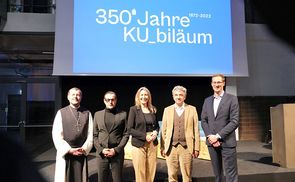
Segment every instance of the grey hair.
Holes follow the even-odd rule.
[[[187,89],[185,87],[178,85],[174,87],[172,91],[172,95],[173,95],[175,91],[181,91],[185,93],[186,96],[187,94]]]

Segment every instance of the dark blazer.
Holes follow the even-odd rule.
[[[144,114],[141,109],[142,108],[135,106],[131,106],[133,107],[130,107],[128,118],[128,132],[132,137],[131,142],[133,146],[138,147],[143,147],[145,143],[146,139],[146,123],[145,119]],[[159,125],[155,114],[152,115],[154,121],[153,128],[159,132]],[[157,139],[152,142],[156,145],[158,144],[158,140]]]
[[[207,136],[211,134],[216,134],[218,133],[221,137],[222,147],[235,147],[237,143],[236,142],[235,130],[239,125],[239,109],[238,100],[236,96],[230,94],[224,93],[224,94],[218,107],[216,117],[214,116],[213,103],[214,98],[213,95],[205,99],[202,110],[201,118],[202,122],[201,122],[205,135]],[[210,146],[210,145],[207,140],[207,145]]]
[[[127,116],[125,111],[121,111],[119,110],[115,116],[115,121],[113,125],[110,130],[109,132],[106,127],[104,118],[105,116],[105,110],[100,110],[102,111],[97,111],[94,116],[93,128],[94,142],[94,147],[95,145],[97,155],[101,154],[101,153],[104,148],[114,148],[117,154],[118,153],[124,152],[124,148],[129,138],[129,136],[127,132],[127,119],[126,121]]]

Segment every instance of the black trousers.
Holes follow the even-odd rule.
[[[110,158],[106,158],[99,155],[98,157],[97,155],[98,176],[98,182],[108,182],[106,181],[121,182],[122,180],[122,172],[124,160],[124,152],[122,152]]]
[[[209,152],[213,169],[215,176],[215,182],[222,182],[224,181],[224,177],[223,170],[225,173],[225,181],[228,182],[238,182],[238,175],[237,158],[236,147],[216,147],[218,148],[212,147],[208,147]]]
[[[83,169],[84,161],[86,158],[84,155],[80,156],[76,156],[68,154],[65,156],[66,166],[66,182],[82,182],[83,178]]]

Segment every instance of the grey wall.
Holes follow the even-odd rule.
[[[7,21],[5,26],[4,27],[3,31],[6,32],[54,32],[55,30],[55,14],[49,14],[29,13],[10,13],[10,11],[7,15]]]
[[[237,78],[237,92],[238,96],[295,96],[295,49],[289,46],[284,42],[276,37],[268,30],[266,26],[257,24],[247,24],[246,27],[247,49],[248,62],[249,70],[249,77],[245,78]]]

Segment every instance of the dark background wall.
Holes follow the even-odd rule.
[[[95,111],[104,109],[103,96],[106,91],[111,90],[115,91],[118,96],[118,106],[128,112],[130,106],[134,105],[134,97],[137,90],[142,86],[146,86],[151,91],[152,95],[153,103],[158,109],[157,116],[158,120],[162,119],[163,111],[165,107],[174,103],[171,91],[175,85],[182,85],[188,89],[188,93],[186,103],[196,106],[198,112],[199,120],[201,114],[202,106],[204,99],[212,94],[213,94],[211,86],[210,87],[211,78],[207,77],[127,77],[89,77],[70,76],[66,77],[61,77],[62,99],[62,106],[69,105],[66,96],[69,89],[75,86],[80,88],[83,92],[83,96],[82,105],[88,108],[94,116]],[[283,103],[295,103],[295,97],[285,96],[239,96],[240,116],[240,123],[239,132],[240,140],[249,140],[264,141],[269,140],[271,136],[269,130],[271,130],[270,121],[270,108]]]
[[[86,107],[94,114],[95,111],[100,110],[104,108],[103,97],[104,93],[109,90],[116,91],[118,98],[118,106],[128,112],[130,107],[134,105],[135,94],[140,87],[145,86],[151,91],[153,104],[158,110],[157,114],[158,120],[162,120],[162,114],[165,107],[174,103],[172,96],[172,90],[174,86],[179,85],[186,87],[188,91],[187,96],[186,103],[196,106],[200,117],[202,105],[205,98],[213,93],[210,84],[212,78],[206,77],[103,77],[105,76],[97,77],[89,77],[69,76],[61,78],[62,92],[62,105],[66,106],[68,103],[66,96],[69,89],[73,87],[79,87],[83,93],[82,105]]]

